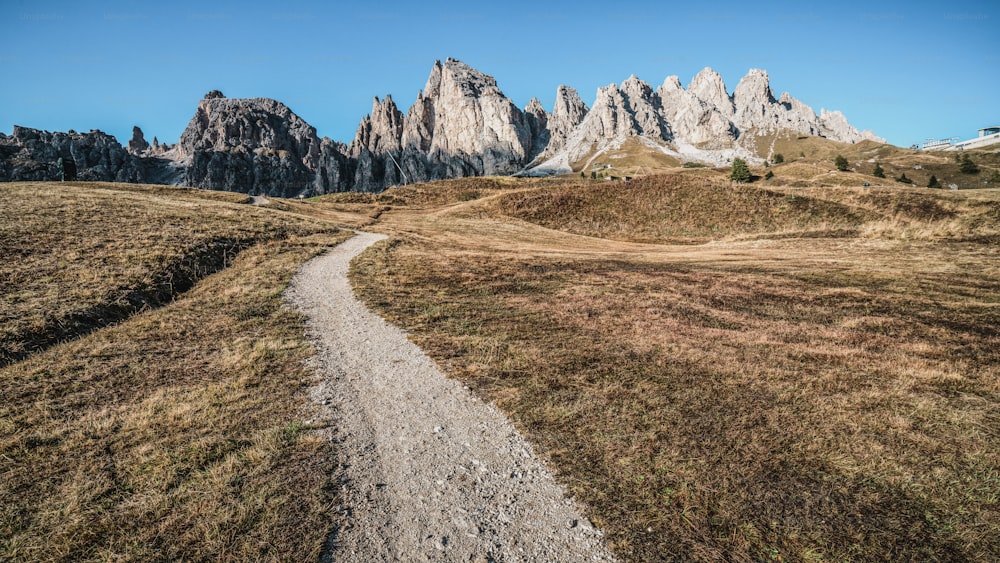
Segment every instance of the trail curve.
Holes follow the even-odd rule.
[[[355,298],[346,275],[352,258],[385,236],[360,232],[356,236],[302,266],[286,295],[307,316],[309,334],[318,350],[316,361],[321,380],[312,391],[313,400],[331,425],[329,433],[345,458],[342,494],[348,514],[347,523],[333,532],[325,559],[335,561],[613,561],[599,533],[581,513],[506,417],[492,405],[483,403],[458,381],[448,379],[431,359],[407,339],[403,331],[374,314]]]

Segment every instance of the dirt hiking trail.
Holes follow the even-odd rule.
[[[363,232],[302,266],[288,291],[288,298],[308,316],[308,331],[318,350],[315,360],[322,380],[312,391],[321,418],[328,423],[328,438],[337,442],[345,460],[343,492],[347,523],[331,534],[324,561],[610,561],[614,559],[601,541],[601,533],[588,522],[501,411],[479,400],[458,381],[447,379],[434,362],[406,338],[404,332],[371,312],[356,299],[346,276],[351,259],[385,236]]]

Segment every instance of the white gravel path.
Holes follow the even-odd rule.
[[[329,438],[337,442],[346,462],[343,492],[349,523],[332,534],[326,561],[613,561],[599,533],[582,515],[506,417],[494,407],[479,400],[458,381],[447,379],[434,362],[406,338],[404,332],[369,311],[355,297],[346,276],[351,259],[384,236],[361,233],[301,267],[288,291],[287,297],[307,315],[310,335],[318,349],[317,366],[323,379],[312,391],[322,418],[331,422]]]

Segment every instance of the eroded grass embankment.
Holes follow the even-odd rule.
[[[53,216],[49,205],[57,202],[66,221],[39,225],[35,238],[43,248],[22,255],[27,267],[38,266],[45,283],[19,278],[17,290],[32,312],[22,313],[23,302],[4,303],[9,319],[40,311],[66,318],[76,294],[91,304],[122,298],[115,290],[158,278],[155,267],[218,238],[245,241],[246,248],[236,256],[227,255],[219,272],[201,270],[192,289],[156,309],[144,309],[119,322],[33,354],[0,370],[0,558],[7,560],[317,560],[330,528],[336,466],[335,451],[303,422],[309,415],[302,410],[311,376],[301,362],[312,352],[303,339],[302,318],[283,303],[282,292],[299,264],[348,235],[316,221],[270,218],[267,211],[227,203],[217,194],[193,194],[156,188],[101,186],[51,187],[33,194],[26,186],[3,186],[2,193],[33,197],[38,216]],[[87,289],[73,287],[81,279],[89,280]],[[19,228],[5,218],[4,229]]]

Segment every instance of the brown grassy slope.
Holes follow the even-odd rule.
[[[54,343],[122,319],[144,307],[161,305],[202,277],[223,268],[241,249],[260,241],[285,237],[304,228],[258,208],[234,204],[246,196],[179,188],[105,184],[14,183],[0,186],[0,308],[0,367]]]
[[[772,166],[768,169],[776,176],[766,184],[805,187],[821,185],[861,186],[865,181],[875,186],[902,186],[894,180],[904,174],[918,187],[926,187],[933,174],[946,189],[953,184],[959,189],[1000,188],[1000,153],[995,149],[982,149],[962,152],[917,151],[866,141],[855,144],[840,143],[817,137],[781,133],[754,137],[756,148],[762,156],[781,154],[786,162]],[[957,157],[966,154],[982,168],[979,174],[964,174],[959,171]],[[849,161],[850,172],[836,172],[833,162],[839,154]],[[883,169],[886,178],[880,179],[871,176],[877,161]],[[763,176],[764,168],[754,171]]]
[[[788,237],[840,237],[860,234],[895,237],[997,237],[1000,233],[997,221],[1000,205],[993,199],[941,190],[929,190],[903,186],[888,188],[817,187],[805,189],[765,185],[759,182],[747,185],[732,184],[720,174],[701,171],[684,172],[643,178],[628,183],[580,182],[546,188],[520,191],[495,198],[484,207],[492,213],[529,221],[545,227],[582,235],[625,241],[671,243],[701,243],[713,240]]]
[[[919,241],[872,232],[857,238],[736,241],[701,247],[646,247],[571,237],[518,222],[505,229],[497,218],[460,206],[453,217],[466,237],[451,232],[446,211],[427,219],[387,212],[384,220],[403,236],[358,260],[352,278],[364,300],[401,325],[447,369],[503,408],[552,461],[563,482],[590,507],[618,553],[628,560],[991,560],[1000,556],[998,406],[1000,358],[1000,255],[995,244],[935,238],[929,226]],[[853,194],[838,204],[863,214],[886,208],[882,202],[858,205]],[[999,195],[978,193],[975,198],[996,206]],[[497,233],[507,236],[496,243],[477,239]],[[974,205],[955,203],[959,217]]]
[[[92,223],[120,226],[103,231],[103,245],[64,259],[97,270],[92,283],[114,287],[123,274],[114,269],[124,248],[134,252],[137,265],[151,262],[129,239],[158,241],[146,231],[158,227],[176,239],[201,236],[201,229],[241,233],[258,242],[227,263],[227,268],[198,282],[193,289],[159,309],[141,312],[116,325],[48,349],[0,371],[0,559],[20,561],[77,560],[316,560],[327,537],[334,489],[335,452],[304,425],[305,388],[311,376],[301,363],[310,353],[299,317],[283,304],[281,292],[300,263],[348,236],[332,228],[300,219],[275,222],[258,211],[216,204],[153,188],[136,192],[165,198],[161,201],[124,199],[148,222],[124,220],[114,194],[90,195],[60,185],[32,202],[48,206],[62,190],[68,192],[59,204],[68,217],[84,216]],[[35,296],[36,307],[47,310],[65,307],[61,294]],[[39,231],[37,240],[47,245],[52,231]],[[146,252],[156,256],[164,247],[151,243]],[[141,271],[125,279],[144,279]]]
[[[658,173],[680,166],[682,162],[676,158],[665,154],[658,149],[640,140],[636,137],[626,139],[618,148],[608,148],[600,154],[589,154],[582,159],[569,165],[577,177],[581,171],[588,177],[592,170],[605,176],[631,176]],[[610,170],[604,167],[611,164]]]
[[[867,214],[831,202],[813,199],[805,195],[783,194],[752,186],[732,184],[720,174],[688,173],[646,177],[625,183],[582,183],[547,189],[519,192],[496,200],[495,212],[552,228],[589,236],[636,242],[701,242],[733,235],[816,230],[857,230]]]

